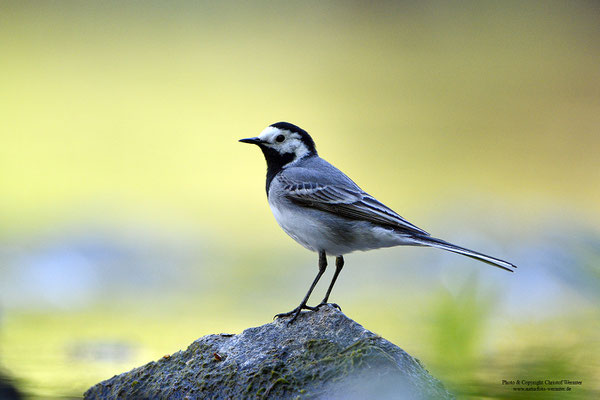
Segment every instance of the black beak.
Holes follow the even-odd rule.
[[[240,139],[239,142],[245,143],[254,144],[258,145],[262,143],[262,141],[260,138],[256,137],[254,137],[250,138]]]

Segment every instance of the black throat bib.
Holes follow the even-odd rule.
[[[275,176],[283,169],[283,167],[291,162],[296,158],[295,153],[286,153],[282,154],[275,150],[271,148],[264,146],[260,146],[266,160],[267,164],[266,191],[268,196],[270,185]]]

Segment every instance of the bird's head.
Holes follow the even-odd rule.
[[[314,141],[306,131],[292,124],[285,122],[279,122],[271,125],[264,129],[259,136],[251,138],[241,139],[240,142],[254,144],[258,145],[263,152],[269,167],[282,167],[291,162],[304,157],[317,154]]]

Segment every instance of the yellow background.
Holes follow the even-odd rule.
[[[237,139],[257,135],[266,125],[283,120],[302,126],[314,137],[320,154],[348,174],[364,189],[433,235],[515,262],[521,269],[511,276],[460,257],[422,249],[391,249],[350,256],[332,298],[348,315],[417,356],[459,396],[516,395],[497,383],[528,372],[540,379],[583,379],[586,383],[574,396],[598,389],[598,382],[584,380],[598,372],[598,280],[600,200],[600,30],[598,5],[593,2],[379,2],[367,5],[360,2],[64,2],[3,2],[0,6],[0,285],[0,362],[26,394],[75,397],[93,383],[182,348],[204,334],[239,330],[268,322],[273,314],[294,308],[316,272],[316,256],[300,248],[277,227],[265,202],[263,157],[257,149],[237,143]],[[75,244],[81,238],[103,244],[125,275],[111,278],[102,259]],[[83,278],[65,283],[64,253],[76,268],[88,268]],[[138,254],[130,264],[114,248]]]

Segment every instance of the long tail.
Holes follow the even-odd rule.
[[[438,248],[466,256],[486,263],[511,272],[518,267],[511,263],[477,252],[470,250],[430,236],[422,236],[413,236],[412,239],[416,242],[414,244]]]

